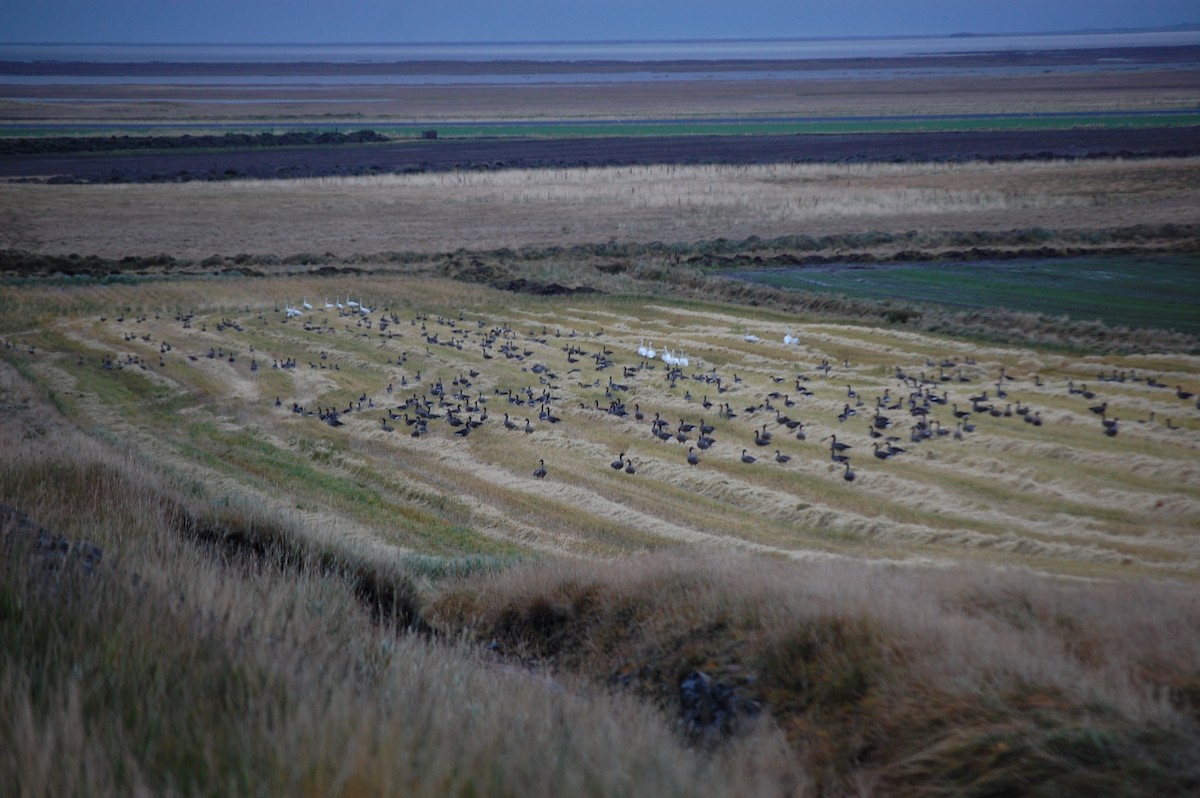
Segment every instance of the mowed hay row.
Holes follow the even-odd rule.
[[[344,276],[163,282],[125,286],[3,288],[6,306],[36,308],[36,319],[10,319],[4,356],[55,394],[61,409],[233,494],[242,491],[309,516],[315,524],[421,553],[556,551],[600,557],[663,547],[734,547],[796,557],[835,555],[923,561],[984,560],[1086,575],[1196,573],[1195,529],[1200,522],[1200,409],[1176,394],[1200,388],[1196,358],[1161,355],[1076,359],[1045,351],[967,342],[898,328],[826,323],[731,306],[601,297],[533,298],[436,279]],[[1121,411],[1115,436],[1106,434],[1096,402]],[[634,475],[609,467],[621,454],[633,461]],[[714,426],[709,448],[699,447],[701,423]],[[1120,381],[1109,376],[1138,362],[1146,364]],[[663,362],[664,352],[689,359],[686,367]],[[364,314],[347,305],[351,298],[372,310]],[[653,361],[637,351],[653,343]],[[653,434],[656,416],[666,441]]]

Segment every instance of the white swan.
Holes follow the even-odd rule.
[[[744,337],[744,341],[751,343],[758,343],[761,339],[757,336],[748,332]]]
[[[798,343],[799,341],[798,337],[794,336],[789,332],[784,335],[783,340],[784,345],[790,345]]]
[[[651,341],[646,348],[644,356],[649,359],[653,359],[657,356],[657,352],[653,347],[653,345]]]
[[[313,306],[307,301],[305,296],[302,300],[302,306],[307,310],[311,310]]]
[[[637,350],[638,354],[642,357],[646,357],[646,348],[645,344],[644,339],[639,339],[639,346]]]

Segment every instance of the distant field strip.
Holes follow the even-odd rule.
[[[1200,126],[1200,110],[1174,110],[1153,112],[1139,112],[994,114],[777,118],[677,118],[657,120],[628,119],[552,121],[536,120],[490,121],[486,122],[432,121],[400,125],[388,123],[366,125],[375,132],[398,139],[420,139],[425,131],[435,128],[440,138],[561,138],[679,136],[890,133],[1092,129],[1129,129]],[[166,129],[178,129],[180,124],[140,125],[134,122],[118,126],[90,127],[85,123],[72,122],[60,124],[0,125],[0,137],[32,137],[66,135],[155,135]],[[308,131],[344,132],[346,121],[331,123],[308,122],[293,124],[241,122],[231,125],[201,125],[190,132],[277,132],[295,127]]]
[[[735,308],[605,298],[553,302],[433,281],[375,278],[292,279],[70,288],[2,288],[4,357],[49,389],[64,412],[233,497],[246,496],[309,517],[318,525],[408,551],[447,554],[559,551],[599,557],[667,547],[736,547],[793,557],[842,556],[928,561],[983,560],[1085,576],[1200,573],[1200,409],[1175,392],[1200,388],[1200,359],[1181,355],[1148,359],[1077,359],[1029,350],[972,347],[947,339],[897,330],[799,322]],[[946,402],[929,405],[929,439],[916,442],[908,400],[916,390]],[[671,380],[667,364],[638,357],[638,346],[651,343],[690,360]],[[678,433],[681,423],[714,425],[713,442],[694,467],[686,459],[699,430]],[[415,409],[400,407],[413,395],[433,401],[427,435],[411,438]],[[829,453],[832,435],[845,444],[857,480],[848,483]],[[323,307],[353,296],[374,309],[368,316]],[[487,420],[464,437],[445,418],[454,407],[462,421]],[[1092,407],[1103,401],[1120,434],[1109,438]],[[318,306],[289,321],[282,311],[304,299]],[[873,451],[888,438],[905,451],[881,460]],[[322,408],[341,410],[337,429],[317,419]],[[622,454],[635,465],[633,475],[608,467]],[[649,423],[658,415],[672,439],[658,440]],[[1092,401],[1068,392],[1068,379],[1094,393]],[[558,424],[539,418],[543,391]],[[1026,422],[1014,408],[1040,414],[1041,427]],[[957,441],[953,433],[964,420],[976,428]],[[541,459],[549,473],[543,481],[531,475]],[[614,401],[625,405],[624,418],[608,412]],[[1128,371],[1123,382],[1098,377]],[[877,408],[892,424],[873,423]],[[898,367],[919,386],[896,378]]]
[[[412,126],[379,126],[376,132],[399,137],[419,137],[422,131],[434,126],[441,137],[564,137],[696,135],[756,135],[944,132],[1026,130],[1057,130],[1079,128],[1115,128],[1186,127],[1200,125],[1200,112],[1168,112],[1162,113],[1045,114],[896,117],[848,117],[829,119],[808,118],[804,119],[688,120],[575,122],[513,122],[478,124],[456,123],[429,123]]]
[[[620,243],[768,239],[782,236],[937,230],[980,232],[1110,229],[1145,224],[1196,224],[1200,160],[1180,158],[1140,160],[937,163],[678,165],[483,170],[275,180],[64,186],[0,183],[0,206],[5,207],[0,245],[50,254],[78,253],[114,257],[163,253],[198,259],[240,253],[281,257],[303,253],[366,254],[392,251],[445,252],[616,241]]]

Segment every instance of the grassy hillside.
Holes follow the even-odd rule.
[[[6,512],[0,604],[0,783],[5,793],[370,794],[952,794],[998,792],[1184,793],[1200,779],[1195,528],[1200,520],[1199,411],[1200,370],[1192,354],[1075,355],[1056,349],[971,342],[945,333],[692,299],[623,295],[529,296],[399,271],[383,274],[0,287],[2,501],[30,519]],[[676,368],[637,353],[648,344],[689,361]],[[697,448],[701,425],[713,425],[709,449]],[[835,435],[852,470],[830,456]]]

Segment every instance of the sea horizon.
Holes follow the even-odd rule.
[[[533,41],[298,43],[0,43],[0,61],[120,63],[124,62],[227,63],[247,62],[268,63],[308,62],[343,63],[381,63],[411,61],[643,61],[752,59],[757,60],[810,60],[830,58],[882,58],[979,53],[999,51],[1151,47],[1200,45],[1200,25],[1183,28],[1063,33],[986,34],[966,33],[912,36],[830,37]]]

